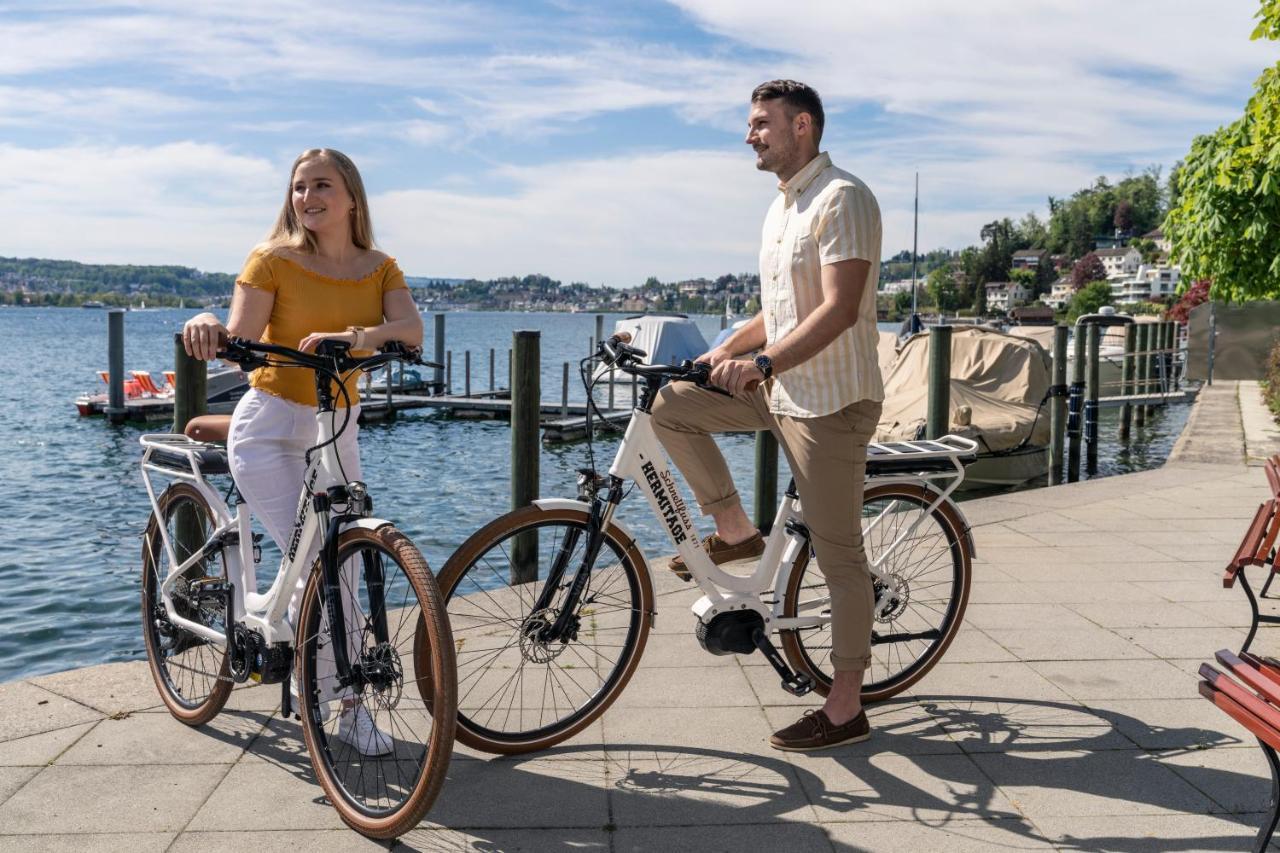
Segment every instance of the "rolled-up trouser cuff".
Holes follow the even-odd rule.
[[[730,495],[715,501],[704,504],[699,503],[699,507],[703,515],[710,516],[741,505],[741,501],[739,493],[735,490]]]
[[[870,668],[871,662],[871,658],[870,654],[860,658],[846,658],[833,654],[830,659],[834,671],[840,672],[845,671],[864,671]]]

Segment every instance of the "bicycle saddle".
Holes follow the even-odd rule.
[[[202,442],[221,443],[226,444],[231,420],[231,415],[203,415],[191,419],[184,429],[184,434],[191,439]]]

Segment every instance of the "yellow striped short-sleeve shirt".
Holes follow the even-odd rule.
[[[762,309],[769,346],[789,334],[822,303],[821,266],[857,258],[868,261],[871,267],[861,299],[857,321],[811,359],[774,377],[770,399],[771,412],[796,417],[815,417],[830,414],[862,400],[882,401],[884,394],[877,356],[876,300],[881,250],[882,228],[878,203],[869,188],[856,177],[833,166],[827,153],[819,154],[789,181],[779,185],[780,193],[770,208],[764,223],[760,259]]]

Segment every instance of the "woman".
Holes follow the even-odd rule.
[[[226,327],[210,312],[187,321],[182,334],[188,354],[206,360],[214,358],[220,343],[229,335],[310,351],[324,339],[344,341],[357,350],[371,350],[393,340],[420,347],[423,337],[422,319],[394,259],[375,249],[365,189],[356,167],[348,157],[333,149],[310,149],[299,156],[293,166],[284,204],[269,237],[254,249],[237,279]],[[239,402],[233,414],[228,441],[229,464],[242,497],[284,553],[291,535],[307,450],[316,443],[316,393],[311,370],[265,367],[253,372],[250,390]],[[337,734],[367,755],[390,752],[392,739],[377,729],[363,705],[344,699]],[[360,479],[357,439],[358,405],[354,405],[336,448],[348,479]],[[289,619],[293,623],[307,577],[304,571],[289,605]],[[357,375],[345,382],[351,402],[358,401]],[[322,709],[334,698],[321,679]],[[335,405],[345,407],[349,400],[338,392]],[[306,556],[304,566],[312,563],[315,553]]]

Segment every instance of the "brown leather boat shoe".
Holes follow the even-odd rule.
[[[865,741],[870,738],[870,727],[864,710],[844,725],[837,726],[832,723],[823,710],[807,711],[797,722],[774,733],[770,739],[770,744],[779,750],[805,752]]]
[[[765,550],[765,543],[760,533],[756,532],[753,536],[739,543],[730,545],[714,533],[705,538],[701,544],[714,564],[718,565],[741,560],[758,558]],[[682,558],[678,555],[669,562],[669,569],[687,583],[693,578]]]

